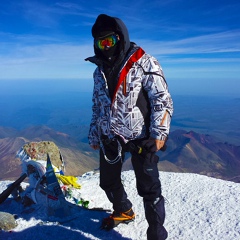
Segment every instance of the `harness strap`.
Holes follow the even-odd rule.
[[[137,49],[129,59],[128,61],[121,71],[119,78],[118,83],[114,92],[112,102],[113,103],[116,96],[116,94],[120,86],[123,82],[126,77],[126,76],[134,63],[138,61],[145,53],[145,52],[142,48],[138,48],[140,49]]]

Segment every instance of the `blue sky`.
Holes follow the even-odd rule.
[[[0,80],[23,79],[33,80],[38,79],[91,79],[95,66],[83,60],[87,57],[93,55],[91,28],[97,16],[102,13],[121,18],[128,27],[131,41],[135,42],[159,60],[161,64],[170,87],[175,91],[190,93],[200,93],[240,95],[240,2],[236,0],[204,0],[200,1],[186,0],[148,0],[94,1],[80,0],[76,1],[46,0],[11,0],[1,2],[0,15]],[[85,83],[91,87],[92,80]]]

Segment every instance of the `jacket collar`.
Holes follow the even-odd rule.
[[[86,58],[85,61],[88,61],[95,64],[99,67],[103,66],[104,64],[109,65],[109,63],[100,58],[95,55],[94,56]],[[136,43],[131,42],[131,46],[129,51],[126,55],[125,59],[124,59],[123,63],[127,62],[130,57],[130,56],[140,47],[135,44]]]

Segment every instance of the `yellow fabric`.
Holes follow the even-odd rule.
[[[81,187],[82,186],[77,183],[77,177],[72,176],[58,175],[58,174],[56,175],[59,180],[65,185],[71,185],[75,188],[80,189]]]

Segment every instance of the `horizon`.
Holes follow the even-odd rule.
[[[0,125],[23,129],[30,125],[46,125],[55,128],[56,123],[58,127],[62,126],[67,131],[67,125],[81,126],[82,124],[89,125],[92,113],[92,88],[83,83],[87,80],[41,80],[35,81],[27,80],[23,81],[13,80],[9,81],[5,80],[1,86],[0,93]],[[171,93],[174,104],[174,113],[171,126],[171,130],[177,129],[192,130],[199,133],[208,134],[215,136],[219,136],[222,140],[239,146],[239,123],[240,115],[239,111],[240,97],[238,94],[209,94],[205,92],[202,94],[191,91],[190,93],[185,89],[179,92],[180,87],[174,90],[170,84]]]
[[[118,17],[123,20],[129,31],[131,41],[135,42],[152,55],[158,59],[161,64],[171,92],[177,92],[210,95],[240,95],[240,56],[240,20],[238,12],[240,8],[240,2],[235,0],[222,1],[217,4],[213,1],[202,1],[197,3],[185,0],[161,1],[152,1],[150,5],[146,0],[140,1],[128,1],[124,0],[120,3],[91,1],[85,2],[73,1],[69,2],[63,1],[32,1],[17,0],[9,2],[2,2],[0,13],[0,82],[2,86],[4,80],[29,80],[35,82],[40,79],[44,80],[51,79],[61,80],[66,79],[91,79],[96,65],[84,61],[85,58],[93,55],[93,40],[91,34],[91,28],[99,14],[103,13]],[[92,81],[83,88],[91,89]],[[84,86],[76,86],[80,88]]]
[[[21,95],[33,95],[40,94],[44,96],[49,94],[54,95],[62,94],[71,92],[74,93],[93,93],[93,79],[89,78],[90,79],[16,79],[0,80],[0,86],[1,84],[0,93],[2,96]],[[240,98],[240,80],[236,79],[227,80],[221,79],[212,80],[206,79],[202,79],[197,82],[190,79],[170,79],[167,81],[170,93],[173,96],[192,96],[215,97]],[[217,84],[220,88],[216,89],[215,87]]]

